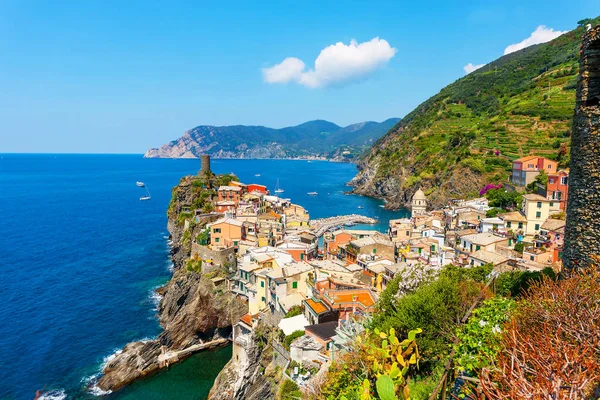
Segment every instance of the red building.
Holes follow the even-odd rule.
[[[560,170],[555,173],[548,174],[548,183],[546,193],[546,197],[551,200],[555,200],[560,202],[560,209],[565,211],[568,198],[568,182],[569,170]]]
[[[221,186],[218,190],[218,203],[229,202],[233,202],[236,208],[240,201],[241,200],[242,188],[235,186]]]
[[[248,193],[257,192],[265,194],[267,194],[267,187],[263,185],[255,184],[249,184],[247,187]]]

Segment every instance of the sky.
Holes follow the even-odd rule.
[[[576,27],[577,20],[600,15],[600,4],[597,0],[429,1],[259,1],[70,1],[0,0],[0,152],[111,153],[142,153],[176,138],[197,125],[261,125],[278,128],[322,118],[342,126],[368,120],[381,121],[391,117],[402,117],[446,85],[510,51],[547,40]]]

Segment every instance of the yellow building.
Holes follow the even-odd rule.
[[[525,233],[528,236],[532,236],[539,233],[541,226],[548,218],[550,214],[550,206],[551,200],[549,200],[544,197],[537,194],[528,194],[523,196],[523,212],[527,220],[527,223]]]

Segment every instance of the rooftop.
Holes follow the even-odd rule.
[[[284,333],[286,336],[289,335],[295,331],[300,330],[304,330],[305,326],[309,325],[308,321],[303,314],[301,314],[296,316],[282,319],[279,323],[278,326]]]
[[[305,326],[305,331],[325,341],[331,340],[331,338],[336,334],[335,331],[338,326],[338,321],[330,321],[332,322],[327,322],[319,324]]]
[[[470,257],[484,262],[485,263],[490,263],[494,265],[500,264],[509,260],[509,258],[494,252],[487,251],[482,249],[477,251],[470,255]]]
[[[502,213],[504,214],[499,214],[498,217],[506,221],[527,222],[527,218],[519,211],[512,211],[514,212]]]
[[[567,221],[558,219],[549,218],[542,224],[541,229],[548,231],[560,231],[558,230],[564,231],[564,229],[566,222]]]
[[[486,246],[502,241],[504,241],[507,239],[505,237],[497,236],[490,233],[486,232],[472,235],[463,236],[462,239],[470,242],[477,245]]]
[[[529,201],[538,201],[548,202],[552,201],[546,198],[538,194],[527,194],[522,196],[524,197],[523,198]]]
[[[220,186],[218,190],[221,191],[240,191],[241,189],[241,187],[235,186]]]
[[[325,312],[329,310],[328,309],[321,301],[315,301],[315,300],[311,298],[304,301],[307,306],[313,310],[316,314],[320,314]]]

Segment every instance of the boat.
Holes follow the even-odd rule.
[[[344,224],[347,228],[348,227],[354,226],[357,224],[352,222],[348,222]]]
[[[255,174],[255,177],[259,177],[262,175],[260,174]]]
[[[145,187],[145,183],[140,181],[137,181],[136,184],[138,187]]]
[[[149,191],[147,187],[146,189],[146,193],[145,195],[140,197],[140,201],[146,201],[151,199],[151,196]]]
[[[317,196],[318,194],[318,193],[314,191],[312,192],[311,192],[306,193],[310,196]]]
[[[277,179],[277,181],[276,188],[274,192],[277,193],[282,193],[285,191],[279,187],[279,179]]]
[[[356,208],[360,209],[364,209],[364,206],[360,205]]]

